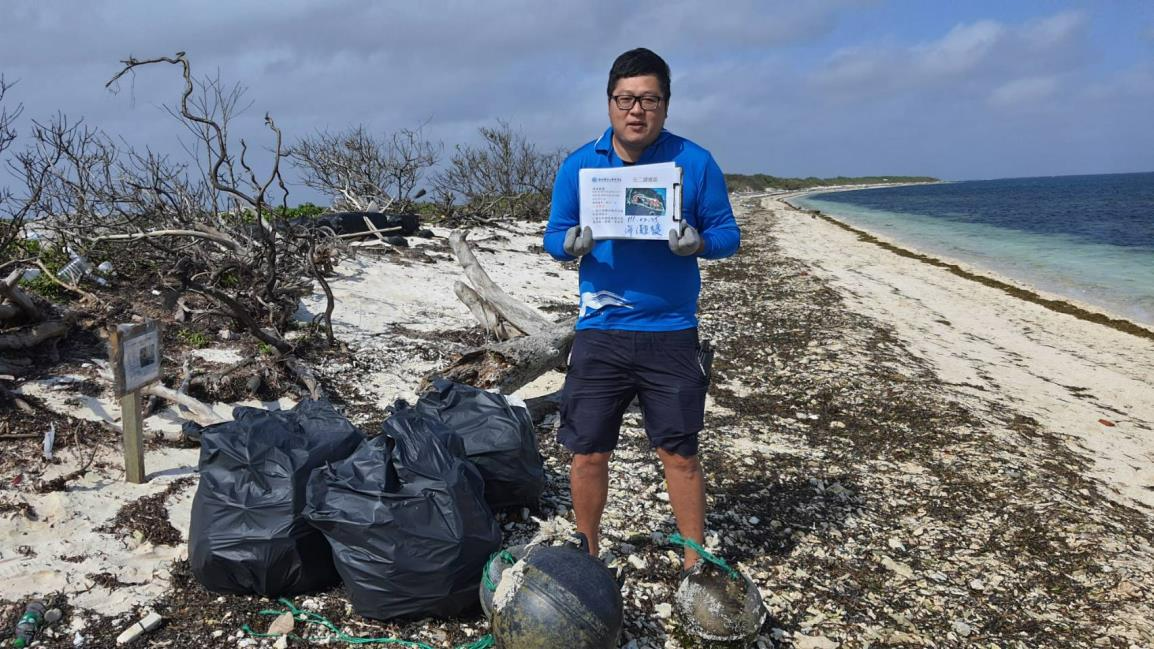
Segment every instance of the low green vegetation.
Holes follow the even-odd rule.
[[[788,178],[762,174],[745,175],[741,174],[724,174],[729,191],[736,192],[746,191],[791,190],[798,190],[832,186],[853,185],[867,185],[887,183],[926,183],[941,182],[937,178],[925,176],[879,176],[819,178],[815,177],[799,178]]]
[[[68,256],[62,249],[46,246],[36,239],[17,239],[12,242],[12,247],[9,251],[14,258],[37,258],[47,268],[54,273],[58,272],[68,261]],[[31,279],[21,279],[19,283],[23,290],[40,296],[48,301],[62,303],[71,301],[74,297],[71,292],[52,280],[46,274],[42,273]]]
[[[277,217],[287,219],[292,219],[300,217],[315,217],[330,212],[330,209],[307,202],[292,208],[287,208],[280,207],[275,210]]]
[[[443,217],[451,209],[442,203],[426,202],[417,202],[412,204],[413,211],[420,215],[423,221],[437,220]]]
[[[67,253],[63,249],[52,246],[47,246],[37,239],[18,239],[13,242],[14,250],[14,257],[22,257],[37,258],[54,273],[64,266],[69,260]]]
[[[52,280],[46,275],[42,273],[31,279],[23,279],[19,282],[20,288],[27,292],[33,293],[51,302],[58,303],[65,303],[70,302],[73,298],[72,293]]]
[[[266,216],[273,220],[290,220],[298,218],[310,218],[331,212],[331,209],[307,202],[294,207],[276,207],[266,211]],[[255,212],[251,210],[245,210],[230,216],[243,223],[255,222],[256,218]]]
[[[192,347],[198,349],[209,346],[210,341],[209,337],[204,332],[182,328],[176,332],[177,337]]]

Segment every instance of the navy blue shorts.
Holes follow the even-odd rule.
[[[702,430],[708,379],[700,358],[701,351],[696,328],[669,332],[656,332],[581,330],[576,333],[562,396],[559,441],[572,452],[580,454],[610,452],[617,446],[623,414],[636,395],[641,406],[646,432],[652,446],[683,456],[695,456],[698,449],[698,433]]]

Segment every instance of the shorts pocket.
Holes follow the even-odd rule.
[[[702,340],[697,349],[697,362],[702,375],[707,385],[711,383],[712,371],[712,365],[714,354],[714,349],[710,339]]]

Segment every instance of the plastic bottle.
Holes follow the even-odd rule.
[[[17,649],[23,648],[30,645],[43,621],[46,608],[42,602],[34,601],[28,604],[23,615],[15,627],[12,640],[10,646]]]
[[[91,279],[101,286],[108,287],[109,283],[107,279],[113,269],[112,264],[108,261],[104,261],[97,265],[94,272],[91,275]]]
[[[75,284],[90,271],[90,267],[84,256],[77,256],[60,269],[56,276],[61,280],[72,284]]]

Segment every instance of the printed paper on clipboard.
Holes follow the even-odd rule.
[[[594,239],[667,240],[669,231],[681,228],[682,169],[673,162],[625,167],[597,169],[582,169],[579,173],[580,225],[591,227]]]

